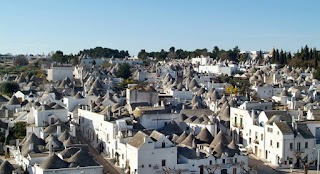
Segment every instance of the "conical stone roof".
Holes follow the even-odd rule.
[[[200,132],[196,137],[197,139],[201,141],[209,144],[213,141],[214,137],[212,135],[205,126],[204,128],[202,128]]]
[[[59,142],[60,141],[63,142],[69,138],[70,136],[69,132],[66,130],[58,137]]]
[[[15,170],[13,166],[12,167],[11,163],[9,163],[6,159],[5,161],[1,163],[0,168],[0,174],[10,174]]]
[[[7,104],[8,105],[20,105],[20,103],[16,96],[13,95]]]
[[[43,162],[40,166],[41,168],[46,169],[56,169],[67,168],[69,167],[69,163],[65,161],[60,158],[54,153],[52,155],[48,155],[50,156],[44,161]]]
[[[178,137],[180,138],[177,138],[176,143],[178,143],[178,144],[185,140],[188,135],[185,131]]]
[[[219,132],[215,137],[212,142],[211,141],[210,147],[214,147],[219,143],[223,143],[221,144],[227,145],[229,144],[229,140],[227,139],[227,135],[221,131],[219,131]]]
[[[68,162],[72,164],[72,163],[76,165],[73,166],[87,167],[85,166],[98,166],[99,164],[94,161],[90,155],[89,157],[89,154],[82,150],[80,150],[73,155],[73,156],[68,159]]]
[[[186,145],[187,146],[192,147],[193,142],[194,138],[194,135],[190,133],[180,144]]]
[[[31,133],[25,140],[21,142],[22,146],[22,153],[23,155],[27,155],[30,152],[40,153],[42,152],[40,148],[39,150],[39,146],[43,146],[45,145],[45,141],[40,138],[39,138],[33,133]],[[33,150],[30,150],[29,147],[30,144],[33,144]]]

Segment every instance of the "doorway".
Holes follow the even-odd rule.
[[[268,151],[266,149],[265,154],[265,158],[267,161],[268,157]]]
[[[243,144],[243,132],[241,130],[239,133],[239,144]]]
[[[259,147],[255,146],[255,151],[254,152],[257,157],[258,155],[258,148]]]
[[[50,119],[50,123],[51,125],[55,123],[54,121],[54,117],[51,117]]]
[[[221,174],[228,174],[227,169],[222,169],[221,172]]]

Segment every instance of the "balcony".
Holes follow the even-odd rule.
[[[240,129],[243,129],[243,124],[235,123],[233,123],[232,126]]]
[[[305,151],[305,149],[300,149],[302,148],[298,149],[293,150],[297,153],[304,153]]]

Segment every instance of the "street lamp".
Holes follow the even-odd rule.
[[[313,148],[315,149],[313,150],[317,150],[317,156],[318,154],[317,159],[317,174],[319,174],[319,155],[320,149]]]

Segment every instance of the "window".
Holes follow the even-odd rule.
[[[209,165],[212,165],[212,160],[210,160],[209,163]]]
[[[235,158],[235,163],[237,163],[237,158]]]
[[[162,142],[162,148],[165,148],[165,142]]]
[[[279,142],[277,142],[277,148],[279,148]]]
[[[258,132],[255,132],[255,139],[258,140]]]
[[[249,134],[251,137],[251,129],[249,129]]]
[[[316,135],[315,134],[316,138],[316,144],[320,144],[320,127],[316,127],[316,131],[315,133]]]
[[[162,166],[166,166],[166,160],[162,160]]]
[[[261,134],[261,141],[263,141],[263,134]]]
[[[279,135],[279,131],[277,131],[277,135]]]
[[[249,143],[251,143],[251,136],[249,139]]]
[[[308,142],[305,142],[305,148],[308,148]]]
[[[222,163],[225,164],[225,159],[222,159]]]
[[[124,154],[122,154],[122,159],[124,159]]]
[[[142,168],[144,168],[144,165],[142,165]]]
[[[270,146],[272,146],[272,140],[270,140]]]
[[[290,150],[294,149],[293,148],[293,143],[290,143]]]
[[[151,166],[151,164],[149,164],[149,169]]]

